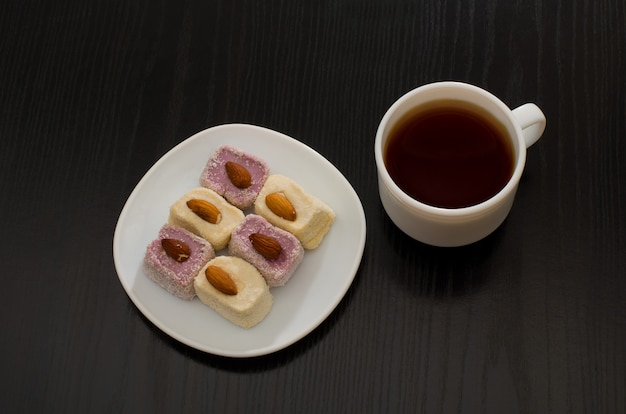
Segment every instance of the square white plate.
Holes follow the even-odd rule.
[[[113,240],[114,261],[120,281],[132,301],[147,318],[164,332],[179,341],[199,350],[218,355],[234,357],[249,357],[267,354],[283,349],[307,335],[327,318],[344,296],[356,275],[363,253],[366,236],[365,216],[360,200],[349,182],[329,161],[307,146],[283,134],[268,129],[246,124],[228,124],[207,129],[198,133],[177,145],[151,167],[130,195],[119,217]],[[161,226],[167,222],[170,205],[191,189],[199,186],[199,177],[206,163],[215,150],[222,145],[230,145],[261,158],[268,164],[271,174],[284,174],[302,186],[304,190],[326,202],[336,212],[336,219],[320,246],[314,250],[305,250],[305,257],[293,276],[285,286],[270,289],[275,301],[269,315],[258,325],[250,329],[243,329],[229,322],[197,299],[185,301],[169,294],[145,276],[141,267],[147,245],[156,237]]]

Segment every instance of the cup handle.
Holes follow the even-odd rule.
[[[540,108],[536,105],[531,103],[527,103],[511,111],[521,127],[527,149],[534,144],[542,135],[545,129],[546,123],[546,119]]]

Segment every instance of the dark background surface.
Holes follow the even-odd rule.
[[[350,412],[559,412],[626,413],[626,3],[606,0],[548,1],[358,1],[122,0],[118,1],[4,1],[0,6],[0,183],[2,227],[0,310],[0,411],[5,412]],[[355,187],[366,212],[368,236],[362,263],[349,293],[326,321],[303,340],[272,355],[248,359],[229,359],[199,352],[168,337],[141,315],[123,290],[113,265],[112,240],[116,221],[128,195],[149,167],[173,146],[206,127],[238,121],[268,127],[296,138],[328,158]],[[387,218],[378,199],[373,151],[375,129],[388,106],[402,94],[423,83],[452,79],[483,86],[512,107],[534,101],[546,114],[547,130],[530,152],[515,206],[505,224],[487,239],[465,248],[442,249],[425,246],[404,236]]]

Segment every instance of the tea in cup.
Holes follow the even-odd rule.
[[[540,138],[545,128],[545,116],[535,104],[526,104],[511,110],[495,96],[476,86],[458,82],[439,82],[422,86],[407,93],[394,103],[382,118],[375,140],[375,154],[378,176],[379,193],[384,209],[395,224],[410,237],[431,245],[449,247],[469,244],[488,236],[502,223],[510,211],[525,164],[526,150]]]

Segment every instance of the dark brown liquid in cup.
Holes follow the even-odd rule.
[[[505,127],[488,113],[473,105],[454,101],[435,101],[416,108],[399,120],[391,129],[384,153],[385,166],[394,182],[407,194],[416,200],[432,206],[447,208],[461,208],[478,204],[489,199],[499,192],[508,182],[512,175],[515,163],[514,150]]]

